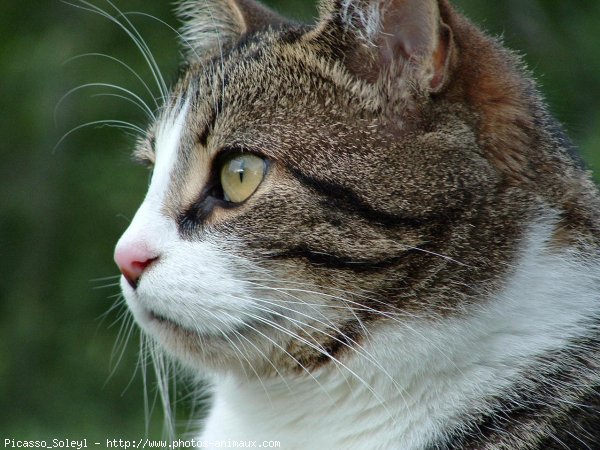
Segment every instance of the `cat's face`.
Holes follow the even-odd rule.
[[[214,6],[226,20],[243,20],[244,39],[228,35],[227,26],[219,31],[223,43],[206,49],[199,43],[194,56],[160,116],[136,152],[155,166],[148,194],[117,248],[116,259],[124,273],[122,287],[129,306],[144,330],[191,366],[269,372],[310,370],[345,356],[369,334],[376,333],[380,324],[416,320],[437,320],[463,312],[503,282],[533,203],[530,196],[506,180],[522,178],[522,168],[507,155],[504,160],[484,148],[486,121],[459,95],[466,95],[458,74],[462,69],[460,40],[468,25],[455,22],[453,30],[441,17],[453,14],[445,2],[427,1],[428,8],[410,19],[418,31],[394,34],[394,26],[384,20],[378,32],[371,21],[357,22],[358,13],[370,2],[345,2],[339,7],[325,5],[321,22],[314,29],[287,25],[270,16],[274,28],[255,32],[252,28],[266,12],[245,0],[236,12],[216,2]],[[378,45],[366,43],[365,35]]]

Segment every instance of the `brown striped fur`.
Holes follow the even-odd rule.
[[[313,330],[302,330],[304,340],[282,341],[287,354],[274,347],[268,356],[278,369],[292,373],[323,368],[369,337],[365,330],[398,313],[436,323],[468,314],[504,287],[512,274],[532,223],[553,214],[557,224],[550,250],[578,249],[584,257],[600,248],[600,196],[589,175],[570,154],[570,143],[552,117],[522,60],[457,13],[448,0],[389,0],[376,32],[358,14],[372,2],[323,0],[320,21],[313,27],[288,22],[250,0],[213,1],[218,40],[196,33],[206,29],[193,8],[202,2],[189,2],[182,10],[190,62],[174,90],[169,109],[177,108],[193,92],[188,130],[163,212],[176,221],[181,238],[192,241],[209,235],[234,246],[236,252],[282,280],[296,280],[319,289],[322,301],[333,305],[340,292],[357,308],[326,317],[334,326],[326,332],[323,321],[312,322]],[[524,375],[514,397],[489,399],[490,411],[473,413],[462,426],[447,431],[445,439],[431,444],[431,448],[498,449],[600,448],[599,419],[600,349],[596,327],[585,341],[535,362],[531,372]],[[268,161],[268,174],[254,195],[241,205],[225,208],[213,194],[217,156],[227,148],[257,153]],[[222,369],[222,346],[211,349],[197,348],[205,363]],[[536,377],[538,367],[548,372],[543,382]],[[257,370],[273,374],[266,362]],[[139,153],[148,154],[149,139]]]

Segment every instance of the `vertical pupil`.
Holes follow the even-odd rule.
[[[240,184],[243,184],[244,173],[245,169],[245,164],[243,159],[242,158],[239,162],[239,166],[237,170],[238,174],[239,174]]]

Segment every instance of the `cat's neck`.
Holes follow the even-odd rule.
[[[231,378],[222,379],[215,384],[214,404],[201,439],[214,442],[226,440],[256,441],[258,446],[264,441],[279,441],[284,449],[311,449],[372,448],[374,443],[390,448],[402,439],[409,443],[408,433],[421,442],[424,437],[418,434],[418,430],[427,430],[431,428],[427,415],[419,417],[400,390],[391,389],[379,380],[380,374],[361,381],[341,368],[337,376],[334,372],[316,374],[314,379],[308,376],[294,380],[275,379],[262,381]],[[409,421],[406,412],[410,410],[412,416]],[[397,416],[400,411],[404,411],[404,417]],[[404,448],[418,448],[412,445]]]
[[[352,356],[336,366],[309,375],[304,373],[295,378],[248,379],[232,376],[219,378],[214,384],[214,403],[202,437],[208,441],[231,440],[281,441],[282,448],[302,449],[319,448],[385,448],[420,449],[440,438],[441,433],[468,421],[472,415],[491,408],[489,402],[492,398],[512,398],[525,373],[545,373],[537,357],[567,347],[569,343],[588,334],[593,327],[591,320],[600,316],[600,278],[597,263],[583,262],[577,254],[549,251],[547,245],[552,232],[550,227],[540,225],[533,230],[520,260],[504,290],[472,314],[435,323],[404,319],[381,324]]]

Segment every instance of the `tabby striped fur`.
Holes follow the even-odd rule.
[[[155,166],[147,197],[118,246],[142,246],[156,256],[134,287],[123,278],[122,290],[142,330],[191,371],[213,381],[213,404],[200,437],[207,440],[278,440],[289,449],[600,449],[600,194],[573,154],[571,145],[549,112],[521,60],[456,12],[447,0],[322,0],[320,20],[313,27],[289,22],[250,0],[192,0],[180,6],[189,61],[161,115],[140,144],[137,155]],[[218,197],[219,163],[227,152],[250,152],[267,160],[266,176],[249,200],[234,205]]]

